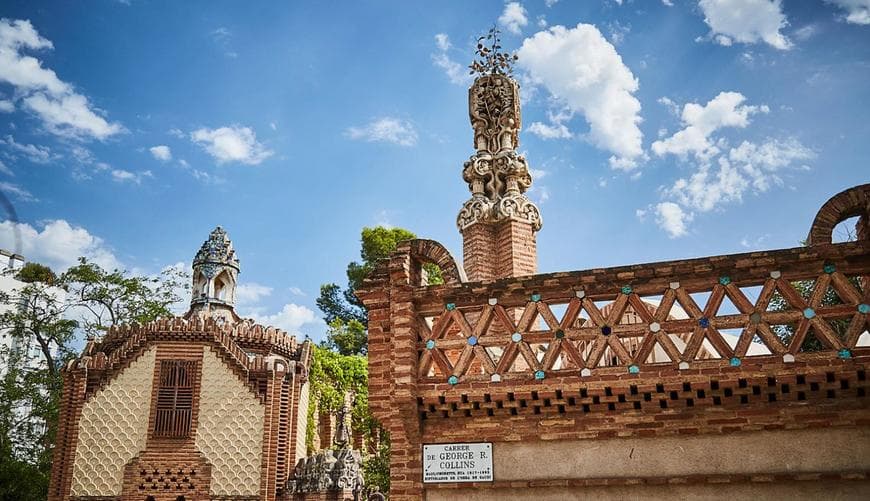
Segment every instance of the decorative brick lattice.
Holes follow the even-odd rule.
[[[768,356],[787,361],[799,360],[805,353],[828,352],[841,358],[851,358],[856,348],[869,345],[866,332],[870,295],[861,287],[862,278],[840,272],[836,262],[828,262],[811,274],[784,276],[778,269],[737,280],[723,274],[704,287],[695,280],[688,289],[675,280],[663,287],[642,281],[615,287],[609,293],[598,285],[566,291],[551,300],[539,293],[531,293],[526,304],[502,306],[497,298],[474,306],[447,302],[442,313],[433,317],[421,316],[417,347],[420,353],[418,375],[423,380],[438,380],[452,384],[483,378],[496,381],[506,376],[544,377],[566,375],[590,376],[598,368],[622,367],[632,375],[663,363],[688,369],[692,364],[714,360],[738,367],[746,357]],[[625,314],[639,317],[640,322],[624,322]]]
[[[71,489],[71,495],[116,496],[121,493],[123,471],[124,465],[141,452],[145,446],[147,434],[150,399],[152,388],[156,349],[152,347],[120,373],[110,385],[97,391],[84,405],[80,422]]]
[[[260,486],[261,462],[265,408],[251,392],[216,355],[211,347],[203,352],[202,387],[200,395],[199,420],[195,444],[212,466],[211,494],[216,496],[245,495],[258,495]]]

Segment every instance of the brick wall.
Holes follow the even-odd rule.
[[[140,501],[147,496],[174,501],[180,494],[189,500],[219,499],[241,501],[284,499],[283,486],[296,461],[297,445],[292,438],[299,425],[297,417],[307,415],[296,402],[310,362],[310,344],[299,345],[278,331],[250,325],[218,326],[213,322],[174,320],[162,320],[143,326],[122,326],[109,332],[102,343],[90,343],[81,357],[64,370],[65,382],[49,499]],[[182,437],[154,436],[155,406],[160,360],[187,360],[193,362],[193,403],[190,434]],[[248,356],[236,342],[267,347],[273,338],[280,357]],[[133,431],[126,430],[130,423],[138,423]]]
[[[463,267],[470,281],[488,281],[511,277],[531,275],[537,271],[536,237],[531,224],[527,222],[512,220],[506,220],[495,223],[482,222],[471,225],[463,230]]]
[[[711,484],[730,484],[720,494],[772,496],[789,490],[790,481],[812,482],[803,492],[817,492],[820,481],[845,497],[868,493],[870,402],[867,397],[870,345],[858,340],[870,324],[866,275],[870,275],[870,241],[856,242],[579,271],[422,287],[415,284],[424,256],[414,256],[405,246],[380,265],[357,293],[369,311],[370,408],[390,432],[393,445],[391,499],[495,499],[511,495],[518,499],[550,489],[551,499],[575,499],[580,493],[617,495],[636,485],[696,485],[700,494]],[[680,440],[710,454],[710,462],[697,460],[633,476],[629,470],[585,478],[582,465],[555,476],[539,473],[561,460],[549,446],[562,443],[632,454],[632,440],[647,440],[644,450],[659,450]],[[494,451],[525,451],[525,459],[496,459],[495,483],[422,485],[422,443],[494,442]],[[646,359],[650,349],[670,333],[685,336],[685,347],[663,363]],[[753,454],[752,461],[734,461],[737,470],[719,474],[716,469],[717,449],[740,443],[720,455]],[[522,364],[486,363],[490,347],[500,348],[502,357],[522,357]],[[797,326],[790,338],[777,339],[767,326],[784,323]],[[807,298],[791,291],[791,282],[802,280],[816,285]],[[788,307],[781,312],[766,309],[772,294],[783,293]],[[805,351],[801,341],[812,332],[823,345],[818,351]],[[842,302],[830,306],[820,302],[827,288],[834,288]],[[761,337],[770,354],[749,354],[748,347]],[[628,326],[619,323],[629,306],[638,318]],[[669,317],[670,308],[679,302],[688,318]],[[462,233],[467,243],[482,237],[471,226]],[[546,345],[546,354],[539,360],[528,346]],[[740,330],[730,345],[718,331]],[[511,247],[512,256],[529,258],[531,250]],[[726,296],[734,302],[734,312],[719,311]],[[613,361],[599,363],[605,348],[613,351]],[[480,274],[471,257],[470,278]],[[654,297],[658,307],[646,307],[646,297]],[[843,332],[833,332],[830,322],[840,322]],[[650,495],[665,495],[669,489],[650,490]],[[522,227],[512,229],[514,237],[523,238]],[[629,348],[622,340],[631,338],[638,341]],[[825,217],[825,226],[842,218]],[[696,305],[700,293],[707,302]],[[807,461],[830,456],[831,461]]]

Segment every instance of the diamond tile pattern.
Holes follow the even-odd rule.
[[[672,283],[653,299],[639,297],[630,286],[615,287],[612,296],[594,298],[578,293],[566,303],[550,304],[545,297],[534,297],[523,306],[507,307],[493,300],[480,305],[448,304],[442,313],[432,318],[421,318],[418,342],[418,378],[445,381],[449,378],[491,380],[492,374],[521,373],[540,379],[542,372],[587,375],[589,369],[617,366],[632,367],[631,373],[641,372],[654,359],[683,368],[699,360],[719,359],[723,365],[738,365],[743,357],[798,355],[807,350],[837,352],[854,349],[870,324],[865,304],[870,303],[867,291],[860,288],[866,277],[848,277],[828,266],[813,280],[802,281],[800,288],[777,273],[765,271],[757,282],[736,284],[729,278],[712,281],[708,289],[687,291],[677,283]]]

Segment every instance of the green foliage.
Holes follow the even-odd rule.
[[[363,462],[363,475],[366,486],[372,491],[374,487],[378,487],[379,491],[383,493],[388,493],[390,488],[390,443],[389,434],[381,429],[380,440],[376,453],[365,458]]]
[[[49,285],[54,285],[57,281],[57,276],[49,267],[35,262],[27,262],[18,272],[15,278],[20,281],[27,283],[33,283],[40,282]]]
[[[32,263],[24,266],[15,276],[27,285],[10,293],[0,293],[0,303],[6,307],[0,318],[0,332],[11,341],[0,350],[0,367],[4,368],[0,378],[0,500],[46,499],[62,383],[61,368],[75,356],[71,348],[78,334],[98,335],[116,323],[137,321],[146,322],[171,314],[169,309],[177,300],[183,274],[171,270],[158,277],[136,277],[120,271],[107,272],[95,264],[80,259],[79,264],[59,277],[47,267]]]
[[[378,486],[383,493],[389,490],[389,438],[379,424],[370,414],[368,407],[368,385],[367,358],[359,355],[344,355],[323,347],[315,347],[309,372],[310,393],[306,431],[306,444],[309,454],[315,452],[314,442],[317,431],[317,413],[336,413],[344,404],[346,395],[351,395],[353,402],[351,413],[351,429],[355,435],[363,434],[367,445],[379,439],[377,451],[373,454],[364,455],[363,469],[367,486]],[[320,444],[325,449],[333,444]]]
[[[364,325],[355,319],[345,322],[337,318],[329,323],[326,341],[323,346],[337,352],[342,355],[351,355],[360,354],[365,355],[367,352],[367,338],[366,329]]]
[[[316,301],[318,308],[323,312],[325,321],[329,324],[337,320],[344,322],[348,322],[352,320],[362,323],[366,323],[366,316],[364,308],[352,303],[347,297],[347,293],[351,290],[342,291],[340,286],[333,283],[321,285],[320,295]],[[353,300],[357,301],[354,295]]]
[[[165,270],[157,277],[132,276],[121,270],[107,271],[81,257],[78,265],[71,268],[61,276],[61,282],[67,288],[74,303],[91,313],[84,318],[81,326],[87,336],[96,336],[101,334],[113,325],[125,323],[144,323],[158,318],[172,315],[171,306],[181,300],[179,292],[189,290],[189,282],[186,274],[176,269],[170,268]]]
[[[372,228],[366,227],[362,229],[360,241],[361,245],[360,255],[362,263],[354,261],[348,264],[346,272],[348,284],[344,290],[335,283],[322,284],[319,298],[315,301],[318,307],[323,312],[325,321],[331,326],[338,319],[345,328],[336,333],[340,338],[354,341],[349,344],[329,346],[358,347],[357,351],[348,352],[341,348],[337,348],[340,352],[348,354],[365,354],[368,342],[356,342],[356,331],[352,320],[367,328],[367,315],[363,305],[353,292],[360,288],[366,277],[372,272],[379,261],[388,257],[396,248],[399,242],[416,238],[414,233],[401,228],[389,228],[378,226]],[[428,283],[433,285],[444,283],[441,271],[435,264],[427,263],[423,265],[428,277]]]

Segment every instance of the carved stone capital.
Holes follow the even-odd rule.
[[[476,195],[465,202],[457,217],[457,225],[460,231],[476,223],[483,222],[487,222],[491,221],[493,204],[487,197]]]
[[[530,223],[534,232],[539,231],[542,226],[542,218],[538,207],[524,195],[520,194],[506,196],[500,199],[498,203],[493,209],[493,220],[498,221],[510,219]]]

